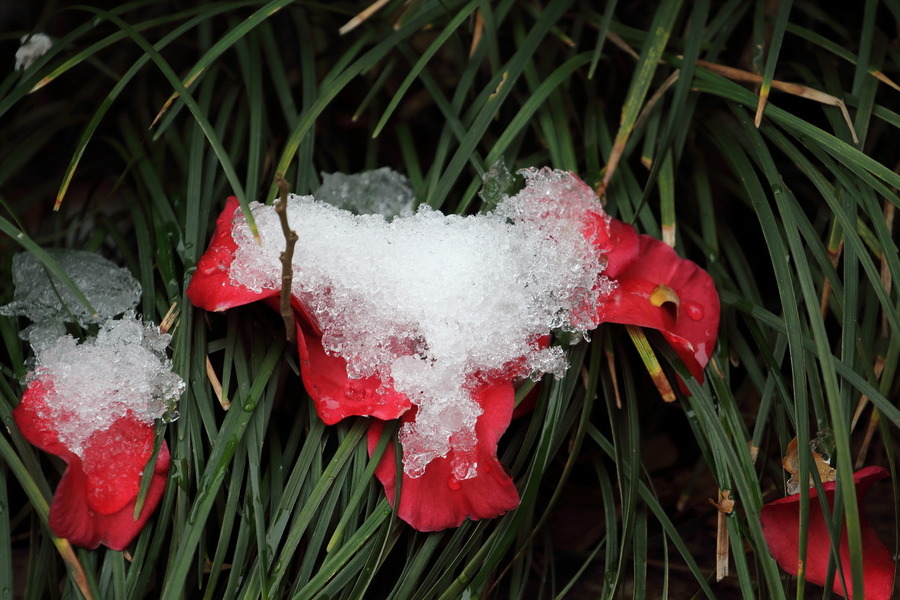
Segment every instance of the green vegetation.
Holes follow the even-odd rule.
[[[848,3],[832,14],[815,2],[719,0],[645,2],[390,0],[354,30],[338,32],[367,3],[241,0],[34,5],[32,20],[0,33],[9,73],[0,83],[0,304],[12,300],[11,256],[25,249],[55,270],[44,248],[93,249],[131,270],[143,285],[141,313],[158,323],[174,303],[181,309],[171,350],[175,368],[187,383],[178,419],[163,428],[174,462],[161,506],[128,552],[67,550],[47,529],[47,510],[63,464],[25,442],[10,415],[21,395],[31,349],[17,336],[27,320],[0,316],[0,598],[78,598],[81,589],[97,598],[785,598],[822,597],[822,590],[781,573],[766,548],[758,518],[761,505],[784,495],[781,460],[789,440],[827,438],[838,473],[877,463],[893,473],[869,498],[880,535],[895,554],[898,543],[898,393],[900,261],[893,224],[898,198],[900,48],[896,41],[897,0]],[[515,480],[523,503],[505,516],[434,534],[418,533],[392,515],[366,450],[364,418],[323,426],[302,388],[296,354],[276,313],[257,304],[214,315],[192,308],[183,294],[227,195],[244,204],[275,198],[274,174],[281,171],[298,194],[315,190],[324,172],[392,167],[408,176],[420,202],[447,212],[478,212],[481,175],[501,158],[512,169],[545,165],[573,171],[604,194],[606,212],[666,241],[712,274],[723,302],[719,342],[703,383],[686,381],[692,397],[681,395],[674,377],[688,374],[659,336],[647,334],[680,399],[664,404],[624,326],[605,325],[568,351],[571,367],[563,379],[543,381],[534,411],[513,421],[500,446],[500,457]],[[728,533],[730,575],[716,583],[716,509],[706,501],[727,489],[736,506],[722,521]],[[52,49],[24,72],[11,71],[19,36],[43,29],[56,40]],[[841,487],[834,530],[847,526],[852,554],[860,557],[860,506],[850,486]],[[207,355],[233,408],[224,411],[207,377]],[[810,454],[800,452],[800,480],[814,469]],[[846,580],[861,586],[862,568],[857,559]],[[66,570],[75,563],[83,569],[83,580]]]

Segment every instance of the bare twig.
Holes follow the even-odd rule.
[[[285,251],[281,253],[282,271],[282,286],[280,300],[280,312],[284,321],[287,340],[291,342],[296,342],[296,333],[293,312],[291,307],[292,261],[295,246],[298,239],[297,233],[290,229],[287,214],[287,200],[291,185],[283,178],[281,173],[277,173],[275,183],[280,193],[280,198],[275,204],[275,210],[279,217],[286,242]]]

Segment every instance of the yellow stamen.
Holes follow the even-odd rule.
[[[651,293],[649,297],[650,303],[655,307],[661,307],[666,303],[672,303],[677,307],[679,304],[679,298],[676,292],[664,284],[658,284]]]

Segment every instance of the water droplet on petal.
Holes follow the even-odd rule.
[[[457,491],[461,489],[461,482],[457,479],[452,476],[448,478],[447,484],[450,489],[454,491]]]
[[[695,321],[701,320],[704,316],[704,311],[703,307],[696,303],[692,302],[685,302],[683,306],[684,311],[687,316],[691,319]]]

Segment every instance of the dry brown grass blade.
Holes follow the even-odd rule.
[[[874,410],[869,420],[865,437],[858,454],[856,464],[858,469],[865,463],[865,459],[879,419],[879,412]],[[889,295],[892,288],[892,278],[883,253],[881,259],[881,274],[882,284]],[[896,207],[889,201],[885,201],[883,211],[888,232],[893,232],[893,224]],[[869,401],[868,396],[862,395],[858,403],[851,422],[851,431],[855,428],[861,416]],[[876,379],[880,381],[885,365],[886,360],[884,356],[877,356],[873,369]],[[882,338],[886,338],[890,335],[886,316],[882,314],[881,331]]]
[[[363,23],[389,2],[389,0],[377,0],[355,16],[345,24],[339,28],[339,35],[345,35]]]
[[[177,319],[180,314],[180,311],[177,306],[177,303],[173,303],[160,323],[159,328],[160,333],[166,334],[173,329],[176,324]]]
[[[615,365],[614,354],[609,348],[603,350],[607,360],[607,366],[609,370],[616,402],[617,409],[622,409],[622,402],[621,397]]]
[[[629,139],[630,135],[621,139],[617,139],[612,148],[604,168],[602,181],[595,189],[597,196],[605,202],[605,192],[614,174]],[[680,69],[671,74],[648,100],[639,113],[631,132],[639,128],[647,118],[650,112],[665,94],[677,81],[680,75]],[[642,161],[648,168],[652,167],[652,161]]]
[[[161,108],[151,124],[149,129],[153,129],[159,121],[169,109],[176,98],[178,98],[180,94],[177,92],[173,92],[169,97]],[[184,88],[189,88],[193,83],[206,69],[201,69],[191,77],[183,81]]]
[[[769,90],[766,90],[765,94],[761,91],[758,97],[758,102],[756,112],[754,118],[754,123],[755,127],[759,127],[762,121],[763,114],[768,101],[769,93],[768,95]]]
[[[880,412],[874,410],[870,416],[868,426],[855,463],[855,469],[860,469],[865,465],[869,448],[880,419]]]
[[[473,56],[477,49],[483,36],[485,21],[481,10],[480,8],[475,11],[475,21],[473,31],[473,36],[469,52],[469,59]]]
[[[718,493],[718,502],[708,497],[708,501],[718,510],[717,521],[716,565],[716,581],[718,582],[728,576],[729,570],[729,533],[726,519],[728,514],[732,513],[734,509],[735,501],[730,498],[730,490],[722,490],[720,489]]]
[[[646,368],[653,382],[664,401],[668,403],[676,401],[676,396],[673,389],[647,339],[642,329],[639,327],[631,325],[626,325],[626,329]]]
[[[869,401],[868,395],[862,395],[859,400],[851,422],[851,431],[855,428],[865,408]],[[877,380],[880,380],[885,364],[885,358],[882,356],[877,356],[874,368],[874,372]]]
[[[607,31],[607,39],[619,48],[631,56],[634,60],[639,60],[640,58],[639,54],[619,35],[612,31]]]
[[[71,544],[66,539],[53,536],[53,541],[65,564],[70,576],[86,600],[93,600],[93,596],[84,570]]]
[[[869,73],[877,79],[897,91],[900,91],[900,85],[899,85],[885,75],[885,74],[878,70],[870,70]]]
[[[648,100],[642,109],[635,122],[634,128],[635,130],[641,127],[648,117],[650,112],[659,102],[666,93],[678,80],[680,76],[680,69],[676,69],[660,86]],[[650,167],[652,167],[652,161],[650,161]]]
[[[229,399],[223,396],[223,389],[220,381],[210,361],[208,355],[206,358],[206,373],[214,392],[215,393],[220,404],[225,411],[230,410],[231,403]]]
[[[854,144],[859,142],[857,135],[845,103],[840,99],[836,97],[803,85],[775,80],[771,81],[772,88],[792,95],[839,108],[850,131]],[[697,65],[730,79],[747,83],[762,84],[762,76],[743,70],[698,59]]]

